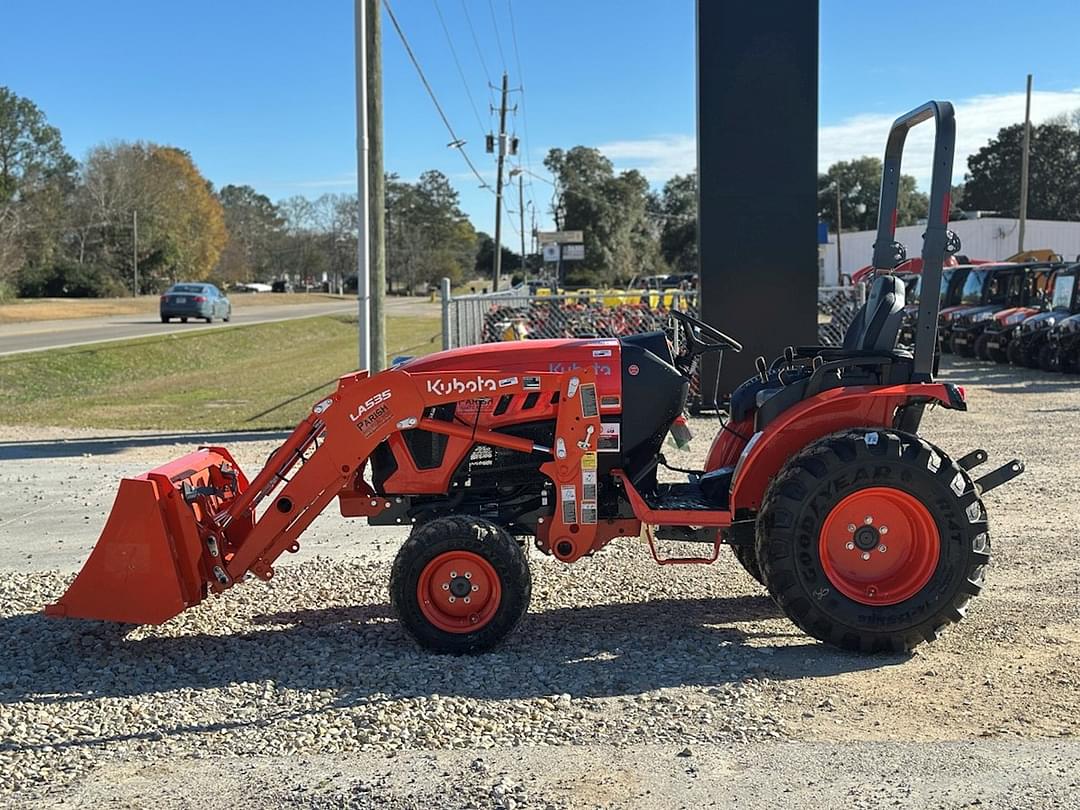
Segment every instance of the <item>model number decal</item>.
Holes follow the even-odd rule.
[[[355,414],[350,414],[349,417],[354,423],[360,421],[364,414],[377,405],[390,399],[392,395],[391,389],[386,389],[374,395],[359,406]]]

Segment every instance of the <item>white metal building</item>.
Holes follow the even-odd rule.
[[[1018,220],[1013,218],[988,217],[984,218],[949,222],[949,228],[959,235],[962,245],[961,253],[973,259],[1003,259],[1017,252]],[[1070,222],[1029,219],[1026,224],[1025,249],[1051,249],[1067,260],[1076,260],[1080,255],[1080,222]],[[842,273],[849,274],[871,263],[876,232],[872,231],[844,232],[841,237]],[[822,284],[838,284],[836,235],[830,232],[828,245],[822,245]],[[897,240],[906,246],[909,257],[920,256],[924,225],[916,225],[897,228]]]

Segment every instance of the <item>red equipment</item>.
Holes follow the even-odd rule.
[[[594,553],[616,538],[645,536],[660,564],[712,563],[726,543],[794,621],[811,635],[844,647],[872,651],[910,648],[957,620],[982,585],[990,548],[981,494],[1023,471],[1015,460],[975,482],[967,472],[987,458],[981,450],[956,461],[915,435],[927,404],[965,411],[963,389],[931,379],[938,296],[923,296],[915,352],[895,347],[904,305],[904,284],[886,271],[875,280],[866,305],[841,347],[792,347],[732,394],[729,420],[717,434],[704,468],[677,485],[658,482],[662,440],[684,411],[691,368],[702,353],[742,350],[735,340],[683,312],[673,310],[681,351],[661,331],[617,339],[534,340],[468,347],[420,358],[370,377],[365,371],[341,377],[336,391],[318,403],[250,483],[224,448],[205,448],[138,478],[124,480],[103,535],[71,588],[47,612],[52,615],[141,623],[159,623],[252,574],[267,581],[281,552],[298,550],[300,533],[336,497],[343,515],[367,517],[371,524],[414,526],[391,570],[391,601],[405,629],[422,644],[438,651],[473,652],[491,647],[509,632],[527,608],[531,586],[522,537],[565,563]],[[875,266],[888,271],[900,260],[892,232],[901,152],[907,129],[933,116],[938,126],[930,220],[923,248],[925,283],[937,290],[948,237],[945,230],[954,127],[951,104],[930,102],[895,122],[887,150]],[[662,558],[655,540],[704,542],[712,553],[690,558]]]

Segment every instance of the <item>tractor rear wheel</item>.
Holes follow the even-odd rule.
[[[421,646],[439,653],[465,654],[482,652],[498,644],[517,624],[528,608],[531,594],[531,577],[523,550],[505,529],[483,519],[463,516],[438,518],[414,529],[397,554],[390,577],[390,600],[402,627]]]
[[[934,638],[948,624],[962,620],[970,600],[980,592],[991,553],[985,510],[967,473],[941,451],[914,435],[888,430],[859,429],[822,438],[791,459],[769,488],[758,520],[757,547],[766,587],[789,618],[808,634],[842,648],[867,652],[907,650]]]

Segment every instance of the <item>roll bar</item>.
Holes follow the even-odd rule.
[[[891,271],[906,258],[905,250],[895,239],[902,153],[908,132],[917,125],[933,118],[935,122],[935,136],[927,228],[923,237],[922,256],[923,262],[921,287],[924,293],[920,298],[914,353],[914,381],[931,381],[937,344],[940,280],[947,246],[951,244],[947,230],[951,202],[950,198],[955,142],[955,113],[951,103],[943,101],[930,101],[897,118],[890,131],[885,151],[876,240],[874,244],[873,267],[877,270]]]

